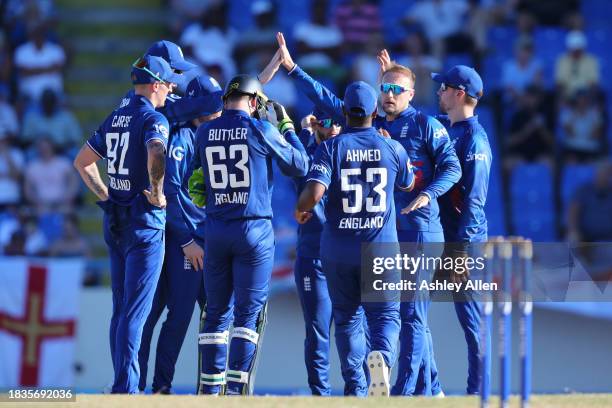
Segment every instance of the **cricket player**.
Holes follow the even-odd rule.
[[[451,68],[448,72],[432,74],[432,79],[441,84],[438,91],[440,110],[447,115],[438,117],[447,128],[453,145],[461,164],[462,174],[460,181],[447,193],[440,198],[441,216],[446,241],[445,248],[445,256],[466,257],[471,243],[487,242],[487,222],[484,208],[486,200],[492,157],[487,135],[474,112],[478,102],[483,95],[483,82],[478,73],[472,68],[462,65]],[[481,304],[474,299],[473,294],[467,291],[464,298],[454,303],[458,319],[463,329],[468,347],[468,371],[467,394],[478,394],[482,375],[490,376],[488,366],[485,373],[481,372],[479,358],[482,347],[479,334],[482,309]],[[452,271],[450,278],[466,281],[467,275],[460,276]]]
[[[183,94],[188,83],[197,76],[205,75],[197,65],[185,60],[181,48],[176,44],[167,40],[160,40],[151,45],[145,54],[163,58],[172,68],[176,74],[181,74],[182,81],[177,85],[174,93],[168,95],[166,103],[158,109],[168,120],[171,125],[178,124],[185,122],[190,122],[195,118],[205,113],[212,114],[216,112],[217,106],[217,101],[222,95],[222,91],[216,80],[212,77],[208,76],[209,80],[220,90],[215,91],[215,95],[208,95],[184,100],[175,93],[179,91]],[[131,89],[124,98],[129,98],[134,93]]]
[[[331,386],[329,380],[329,365],[330,333],[332,318],[332,309],[326,278],[323,272],[320,254],[320,246],[321,234],[325,220],[324,207],[325,197],[313,209],[312,216],[308,222],[298,226],[297,256],[295,263],[294,273],[295,281],[304,317],[306,337],[304,343],[304,356],[309,386],[313,395],[327,396],[331,395]],[[302,121],[302,130],[299,136],[311,161],[318,146],[323,142],[338,135],[342,127],[322,111],[315,109],[312,114],[305,117]],[[298,195],[303,190],[306,183],[306,177],[294,178]]]
[[[375,127],[383,130],[402,145],[409,155],[416,179],[414,189],[410,192],[396,191],[394,195],[396,207],[411,209],[405,214],[398,217],[398,237],[400,242],[415,242],[419,244],[445,242],[440,220],[437,198],[448,191],[460,178],[461,171],[458,159],[452,147],[446,130],[442,124],[434,118],[415,109],[410,103],[414,96],[415,74],[408,68],[392,63],[387,52],[383,50],[379,56],[382,74],[382,83],[380,87],[380,98],[385,116],[377,116],[373,122]],[[402,303],[401,308],[402,324],[397,379],[392,391],[393,395],[443,395],[433,355],[433,344],[427,321],[429,302],[416,300]],[[334,120],[343,123],[343,101],[301,69],[293,60],[286,46],[282,33],[278,33],[279,52],[270,63],[275,61],[286,68],[298,87],[320,109],[331,115]],[[429,372],[424,376],[432,380],[418,382],[419,372]],[[427,271],[419,271],[418,280],[428,278]],[[440,255],[431,253],[427,256]]]
[[[325,210],[326,221],[321,238],[321,259],[328,284],[336,330],[335,334],[345,386],[344,395],[367,396],[389,396],[389,372],[392,364],[400,328],[399,301],[361,302],[361,243],[366,242],[378,242],[397,243],[395,208],[392,198],[394,187],[408,191],[414,186],[414,178],[406,151],[398,142],[381,136],[371,124],[376,116],[377,96],[373,88],[364,82],[354,82],[347,87],[343,103],[346,127],[340,135],[321,144],[317,150],[304,188],[297,203],[296,218],[299,223],[306,223],[312,216],[311,212],[327,191]],[[369,390],[363,368],[366,346],[366,340],[362,322],[364,311],[371,337],[371,351],[367,359],[371,380]]]
[[[259,81],[247,75],[238,75],[228,82],[224,94],[224,107],[221,117],[199,127],[196,136],[196,160],[204,171],[207,196],[205,230],[205,287],[207,299],[207,311],[199,342],[202,355],[201,386],[200,391],[205,394],[219,394],[221,385],[227,383],[226,394],[252,394],[256,355],[265,322],[265,309],[274,257],[274,236],[271,219],[272,163],[273,158],[283,173],[291,177],[304,176],[308,169],[308,157],[294,130],[293,124],[282,106],[274,104],[275,127],[270,121],[258,119],[266,117],[266,99]],[[232,313],[234,317],[228,357],[228,332]]]
[[[161,57],[147,56],[135,62],[131,72],[134,94],[109,116],[89,139],[75,159],[74,164],[86,184],[100,199],[99,204],[104,211],[104,237],[109,249],[113,298],[113,312],[110,331],[111,354],[115,373],[112,393],[138,393],[139,371],[138,355],[143,327],[151,307],[164,256],[164,237],[166,200],[163,190],[165,167],[165,155],[169,129],[167,118],[154,110],[164,104],[168,94],[181,79]],[[107,159],[108,187],[102,182],[96,163],[100,159]]]
[[[189,179],[193,171],[190,167],[194,154],[195,133],[199,125],[220,116],[222,107],[221,88],[205,74],[190,81],[186,90],[186,97],[181,99],[192,104],[192,110],[199,106],[201,110],[191,121],[172,126],[171,128],[164,183],[164,190],[167,202],[166,239],[164,266],[159,281],[152,308],[143,331],[143,336],[139,353],[140,373],[140,390],[145,391],[150,345],[154,328],[164,309],[167,305],[168,314],[162,326],[157,345],[152,393],[170,394],[175,367],[193,312],[196,301],[202,310],[205,304],[203,265],[204,229],[205,212],[192,202],[188,186]],[[211,105],[207,98],[216,100],[216,113],[210,115],[208,111]]]

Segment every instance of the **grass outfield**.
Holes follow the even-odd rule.
[[[475,397],[448,397],[444,399],[404,398],[396,398],[384,399],[380,398],[364,399],[335,397],[331,398],[297,397],[240,397],[222,398],[190,396],[139,396],[126,396],[78,394],[76,403],[45,403],[46,408],[53,406],[111,408],[117,407],[126,408],[142,407],[147,408],[169,407],[174,408],[208,407],[221,408],[276,408],[285,407],[296,408],[317,406],[317,407],[350,408],[366,407],[437,408],[475,408],[479,406],[479,400]],[[535,408],[579,408],[583,407],[594,408],[612,407],[612,394],[574,394],[570,395],[559,395],[533,396],[530,407]],[[511,407],[519,407],[519,398],[514,397],[511,402]],[[37,406],[42,406],[39,404],[18,403],[16,407]],[[493,398],[491,406],[498,407],[498,400]]]

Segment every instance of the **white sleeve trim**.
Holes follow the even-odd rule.
[[[95,153],[102,159],[104,159],[104,156],[99,153],[90,143],[89,141],[86,141],[86,143],[94,152]]]
[[[182,247],[180,248],[184,248],[194,242],[194,241],[193,237],[191,240],[184,244],[180,245]]]
[[[322,185],[327,189],[328,189],[329,185],[318,179],[314,178],[310,178],[306,180],[306,183],[313,181],[318,183]]]

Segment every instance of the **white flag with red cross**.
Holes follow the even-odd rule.
[[[74,361],[76,322],[78,315],[78,306],[84,263],[79,259],[37,259],[0,257],[0,387],[71,387],[74,381]]]

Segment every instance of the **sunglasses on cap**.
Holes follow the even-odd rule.
[[[450,88],[458,90],[462,90],[464,91],[466,90],[461,87],[452,85],[443,82],[443,83],[440,84],[440,91],[444,92],[445,91]]]
[[[404,92],[408,90],[409,90],[409,88],[405,88],[401,86],[396,84],[386,83],[381,83],[380,88],[381,92],[386,94],[390,91],[395,95],[399,95]]]
[[[160,78],[160,77],[147,68],[147,63],[145,59],[141,57],[136,60],[132,65],[132,67],[142,70],[146,72],[150,75],[156,80],[164,84],[169,85],[169,83]]]
[[[341,126],[336,122],[332,120],[334,119],[325,119],[317,121],[318,125],[324,128],[330,128],[333,126]]]

